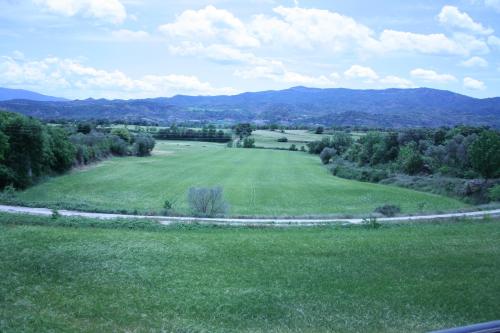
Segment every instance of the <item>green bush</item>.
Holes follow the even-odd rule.
[[[500,184],[494,186],[489,189],[489,197],[492,201],[496,201],[500,202]]]
[[[288,138],[286,137],[280,137],[282,138],[278,138],[277,141],[278,142],[288,142]]]

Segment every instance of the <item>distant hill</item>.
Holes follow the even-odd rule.
[[[67,99],[49,96],[44,95],[34,92],[26,90],[21,89],[17,89],[1,88],[0,86],[0,101],[13,100],[21,99],[25,100],[44,101],[67,101]]]
[[[480,125],[487,125],[500,128],[500,98],[477,99],[448,91],[425,88],[376,90],[326,89],[296,87],[279,91],[250,92],[232,96],[190,96],[180,95],[169,98],[162,98],[131,100],[119,100],[93,99],[59,102],[46,102],[23,100],[15,100],[0,102],[0,108],[44,119],[107,119],[111,120],[148,121],[163,123],[191,121],[232,123],[241,122],[321,125],[344,125],[391,127],[427,127],[450,126],[459,124]]]

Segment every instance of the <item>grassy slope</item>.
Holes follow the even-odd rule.
[[[158,147],[154,156],[149,158],[115,158],[84,170],[51,179],[20,194],[20,199],[45,204],[56,204],[79,208],[80,204],[101,209],[121,209],[145,211],[159,211],[165,199],[178,198],[177,209],[182,213],[189,213],[185,201],[187,189],[192,186],[205,186],[222,185],[231,207],[231,215],[283,215],[296,216],[312,214],[357,213],[371,213],[374,208],[386,203],[400,204],[404,213],[417,212],[419,203],[424,202],[427,209],[432,211],[454,209],[465,205],[456,200],[425,193],[394,187],[352,181],[333,177],[322,167],[318,158],[307,153],[251,149],[231,149],[219,144],[199,143],[158,142]]]
[[[259,147],[274,148],[284,148],[288,149],[291,145],[291,144],[295,144],[298,150],[303,145],[307,150],[307,143],[315,140],[319,140],[328,135],[318,135],[310,132],[306,130],[286,130],[285,133],[281,133],[279,130],[275,131],[265,130],[257,130],[253,132],[251,137],[255,139],[255,145]],[[278,139],[283,137],[287,137],[288,142],[277,142],[277,138]]]
[[[11,217],[0,216],[0,332],[78,331],[85,332],[127,331],[132,332],[170,331],[325,332],[417,332],[498,319],[500,291],[498,280],[500,273],[500,221],[395,226],[372,230],[360,228],[260,229],[198,228],[190,229],[168,228],[160,232],[29,226],[16,226],[4,223]]]

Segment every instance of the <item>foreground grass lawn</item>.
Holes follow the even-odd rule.
[[[194,332],[206,331],[287,332],[418,332],[497,319],[500,313],[500,259],[500,221],[463,222],[396,226],[385,226],[380,229],[346,228],[273,229],[177,227],[151,231],[21,225],[30,223],[32,217],[15,218],[0,214],[0,332],[142,332],[171,331]],[[50,218],[37,218],[33,223],[52,224]],[[96,221],[104,226],[113,222]]]
[[[400,205],[403,213],[417,212],[421,203],[429,211],[452,210],[466,205],[456,200],[436,195],[394,187],[353,181],[334,177],[322,166],[318,157],[306,153],[256,149],[230,149],[220,144],[164,141],[158,143],[153,156],[145,158],[130,157],[126,158],[114,158],[80,171],[54,178],[19,194],[21,201],[76,209],[125,210],[130,212],[134,210],[156,212],[161,210],[166,199],[176,202],[174,206],[178,213],[189,214],[186,199],[188,188],[194,186],[222,186],[230,206],[230,215],[293,216],[337,214],[362,214],[371,213],[377,207],[388,203]]]

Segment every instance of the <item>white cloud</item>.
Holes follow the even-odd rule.
[[[449,38],[443,34],[421,34],[390,30],[384,30],[379,38],[385,51],[404,51],[417,52],[425,54],[445,54],[464,55],[469,53],[470,51],[459,43]]]
[[[113,23],[121,23],[126,19],[127,15],[126,10],[122,3],[118,0],[33,0],[35,4],[44,7],[47,11],[66,16],[73,16],[80,15],[84,17],[91,17]]]
[[[148,32],[139,30],[140,31],[135,31],[124,29],[119,29],[121,30],[116,30],[111,32],[112,37],[115,41],[128,42],[144,41],[149,39],[150,36]]]
[[[445,26],[452,28],[458,28],[470,31],[476,33],[481,34],[488,35],[494,32],[492,28],[486,28],[480,23],[476,22],[466,13],[460,11],[457,7],[448,5],[444,6],[438,16],[439,22]]]
[[[326,10],[314,9],[309,9],[297,7],[285,7],[279,6],[272,10],[279,16],[273,17],[262,15],[257,15],[250,24],[252,32],[261,40],[265,43],[280,43],[304,49],[314,49],[318,47],[322,47],[334,52],[339,52],[352,49],[377,49],[378,44],[374,36],[374,32],[368,27],[357,22],[350,17]]]
[[[389,75],[382,78],[381,78],[379,82],[385,86],[393,88],[411,88],[415,87],[414,83],[412,81],[396,76]]]
[[[470,77],[465,77],[463,81],[463,84],[465,88],[472,90],[482,90],[486,89],[484,82],[474,79]]]
[[[230,12],[226,10],[216,8],[210,5],[198,11],[192,10],[187,10],[182,13],[176,18],[175,22],[166,24],[160,26],[159,30],[169,36],[192,41],[211,42],[224,42],[239,47],[256,47],[260,45],[260,41],[250,34],[244,24]]]
[[[349,69],[344,72],[344,74],[347,78],[352,79],[365,79],[369,81],[377,80],[379,77],[377,73],[372,69],[370,67],[366,67],[358,65],[352,65]]]
[[[0,63],[0,84],[11,86],[28,87],[42,91],[81,90],[88,94],[92,91],[96,96],[128,98],[170,96],[178,93],[211,95],[216,94],[231,94],[237,92],[231,88],[217,88],[206,82],[199,80],[196,76],[175,74],[161,75],[146,75],[139,78],[132,78],[120,71],[108,71],[86,66],[77,60],[71,59],[62,59],[55,57],[50,57],[40,60],[20,60],[9,57],[3,57]]]
[[[499,38],[495,36],[489,36],[488,39],[488,44],[492,46],[500,48],[500,38]]]
[[[461,65],[465,67],[486,67],[488,66],[488,62],[483,58],[476,56],[475,56],[461,62]]]
[[[418,68],[411,71],[410,74],[413,78],[429,82],[442,83],[446,83],[458,80],[453,75],[447,74],[439,74],[436,72],[432,70]]]

